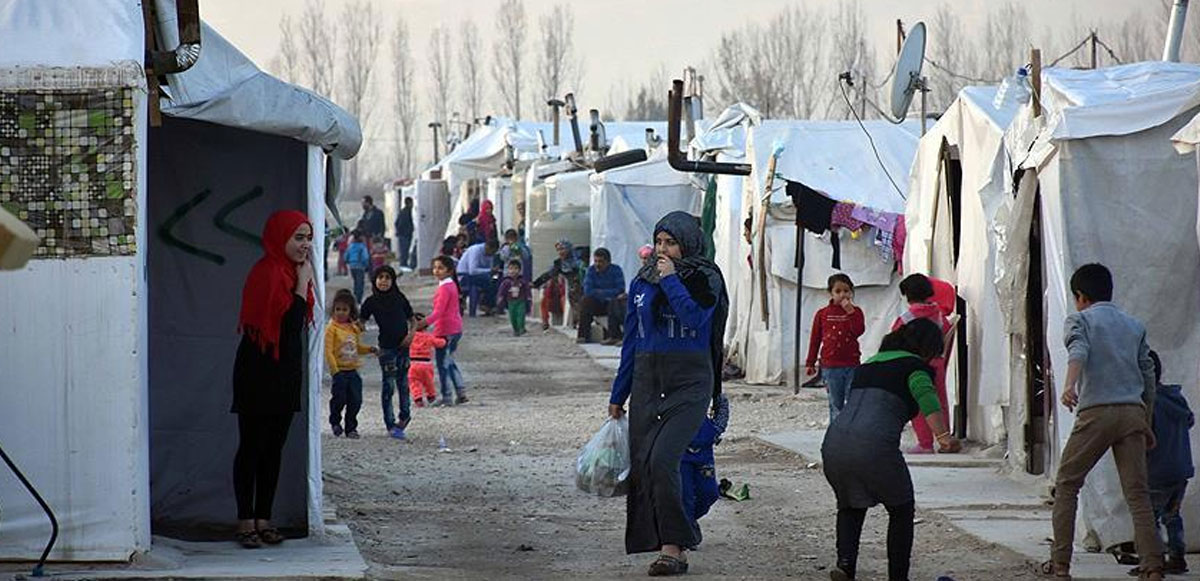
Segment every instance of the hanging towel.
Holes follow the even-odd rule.
[[[894,260],[894,252],[893,247],[894,233],[880,228],[875,228],[873,241],[881,260],[885,262],[890,262]]]
[[[903,259],[906,242],[906,221],[904,215],[899,215],[896,223],[896,227],[892,241],[892,246],[895,259],[897,263],[897,270],[899,274],[903,275]]]
[[[832,213],[832,218],[831,222],[833,226],[843,227],[853,232],[861,229],[865,226],[863,222],[852,217],[852,213],[855,207],[854,203],[837,202]]]
[[[830,229],[833,211],[836,203],[831,199],[823,194],[801,183],[788,181],[786,188],[787,193],[792,199],[797,211],[797,221],[803,227],[817,234],[822,234]]]
[[[878,228],[890,234],[894,232],[897,220],[899,214],[874,209],[862,206],[855,206],[852,211],[851,216],[855,219]]]

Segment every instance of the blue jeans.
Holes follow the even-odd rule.
[[[1167,554],[1181,556],[1186,552],[1183,521],[1180,515],[1181,504],[1185,494],[1187,481],[1184,480],[1164,487],[1152,487],[1150,491],[1150,498],[1155,517],[1156,527],[1159,522],[1166,528],[1167,536]]]
[[[364,288],[365,269],[359,268],[351,268],[350,271],[353,282],[353,290],[356,300],[361,303],[365,297],[363,296]]]
[[[385,426],[390,431],[394,426],[403,429],[408,425],[411,417],[411,407],[408,380],[408,373],[410,355],[406,349],[385,349],[380,349],[379,362],[382,373],[382,384],[381,401]],[[392,404],[393,393],[399,391],[399,420],[397,423]]]
[[[495,302],[496,289],[490,274],[479,274],[477,275],[467,275],[462,277],[461,281],[465,283],[467,294],[469,301],[469,317],[476,317],[478,307],[481,305],[485,308],[491,309]]]
[[[341,425],[343,409],[345,412],[345,432],[357,432],[357,415],[361,407],[363,399],[362,392],[362,378],[356,370],[337,372],[332,378],[329,423],[333,426]]]
[[[832,367],[821,369],[821,374],[827,385],[830,417],[830,423],[840,413],[848,397],[850,388],[854,377],[855,367]]]
[[[462,334],[460,333],[444,337],[447,341],[446,347],[435,349],[435,363],[438,373],[441,394],[443,402],[447,404],[453,404],[455,395],[460,396],[464,395],[466,390],[461,372],[453,358]],[[453,393],[451,389],[451,383],[453,383]]]

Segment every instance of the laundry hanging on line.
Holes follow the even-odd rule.
[[[875,247],[882,261],[901,264],[906,236],[904,215],[846,202],[840,202],[800,182],[787,181],[786,190],[796,208],[797,222],[804,228],[819,235],[829,232],[833,255],[831,267],[840,271],[840,237],[836,231],[843,228],[849,231],[854,239],[858,239],[862,232],[869,232],[867,238]]]

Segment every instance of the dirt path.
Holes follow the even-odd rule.
[[[576,452],[602,423],[612,373],[596,364],[564,334],[534,332],[519,339],[511,337],[504,319],[469,319],[458,359],[471,391],[471,403],[453,408],[415,409],[407,443],[387,438],[380,419],[378,366],[371,360],[363,370],[365,390],[361,440],[351,441],[326,434],[323,439],[326,491],[336,502],[341,519],[349,522],[372,577],[386,579],[489,579],[642,578],[652,555],[625,556],[623,549],[625,498],[595,498],[575,489],[572,470]],[[827,412],[824,395],[807,391],[796,396],[788,388],[735,385],[726,388],[732,399],[732,420],[724,442],[716,448],[718,476],[750,483],[753,500],[738,503],[722,499],[701,522],[705,539],[700,551],[691,554],[692,578],[828,579],[827,567],[834,561],[834,497],[819,470],[807,468],[798,457],[766,447],[751,439],[756,433],[819,426]],[[919,513],[912,580],[932,580],[945,573],[957,580],[1034,579],[1030,565],[1011,552],[977,541],[930,513]],[[885,532],[886,512],[873,509],[864,532],[860,579],[886,578]],[[405,288],[418,310],[427,309],[432,288],[427,280],[417,287],[407,280]],[[439,438],[444,437],[451,451],[438,451]]]

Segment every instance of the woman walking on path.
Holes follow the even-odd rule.
[[[958,452],[962,445],[950,435],[942,417],[930,360],[941,355],[943,346],[941,329],[928,319],[915,319],[884,337],[878,354],[856,369],[847,401],[826,432],[822,448],[823,471],[835,493],[838,507],[836,529],[837,564],[830,574],[833,581],[855,580],[859,544],[867,508],[883,503],[889,515],[887,545],[889,581],[908,581],[913,540],[915,506],[912,480],[899,445],[901,433],[909,420],[919,412],[926,417],[935,434],[940,452]]]
[[[680,460],[721,390],[722,338],[729,304],[719,267],[704,257],[704,238],[698,219],[683,212],[672,212],[660,220],[653,231],[657,257],[639,272],[629,291],[620,368],[613,384],[608,413],[615,418],[623,416],[626,399],[631,400],[629,411],[632,467],[627,505],[626,552],[631,553],[662,551],[648,569],[651,577],[687,573],[686,550],[700,544],[700,530],[685,512],[681,493]]]
[[[272,213],[265,226],[263,236],[264,255],[254,266],[248,276],[243,290],[239,327],[242,337],[234,363],[232,412],[238,414],[239,446],[234,460],[233,475],[238,514],[237,541],[248,549],[282,542],[285,538],[270,523],[273,502],[280,471],[281,457],[293,414],[301,410],[304,330],[312,322],[314,299],[314,271],[310,256],[313,232],[311,223],[303,213],[289,210]]]

